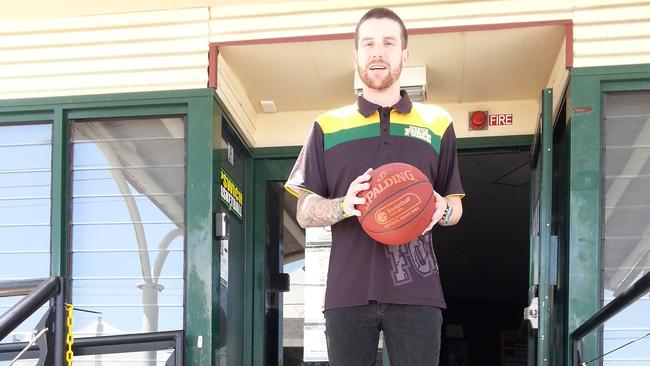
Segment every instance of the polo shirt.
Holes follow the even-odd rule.
[[[402,92],[400,101],[392,107],[382,107],[359,97],[356,104],[327,112],[316,119],[285,186],[288,191],[297,196],[303,190],[331,199],[345,196],[351,182],[367,170],[392,162],[404,162],[417,167],[429,178],[437,192],[443,196],[457,195],[464,196],[459,174],[455,135],[451,118],[445,110],[434,106],[411,102],[407,94]],[[370,301],[389,303],[446,307],[440,281],[438,266],[433,248],[431,232],[407,244],[392,246],[380,244],[365,234],[356,216],[331,225],[332,241],[324,306],[325,310],[366,304]]]

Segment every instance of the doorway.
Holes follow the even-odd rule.
[[[505,149],[475,150],[459,151],[459,162],[465,191],[463,220],[455,227],[435,229],[434,234],[434,247],[439,264],[448,309],[444,313],[443,336],[440,365],[526,365],[527,350],[525,329],[521,329],[523,309],[527,306],[529,262],[529,244],[530,158],[529,145]],[[305,310],[304,304],[305,288],[305,255],[306,241],[305,232],[295,221],[296,198],[279,188],[283,183],[276,180],[267,182],[266,204],[282,206],[280,211],[267,208],[267,212],[276,212],[282,219],[268,220],[282,226],[281,232],[272,236],[277,243],[272,254],[267,251],[267,259],[275,256],[273,268],[287,274],[287,291],[274,297],[274,312],[279,318],[274,329],[266,329],[264,333],[277,335],[278,352],[273,352],[272,361],[267,358],[267,365],[304,365],[320,366],[328,363],[304,362],[305,333]],[[377,365],[387,365],[379,354]],[[287,159],[286,165],[290,168],[293,162]],[[271,199],[271,192],[280,196]]]
[[[440,366],[450,365],[526,365],[527,349],[525,329],[521,329],[523,309],[527,306],[529,259],[530,154],[527,147],[523,149],[480,151],[459,151],[459,162],[462,180],[466,195],[463,201],[464,212],[460,223],[453,227],[434,229],[434,248],[439,264],[443,289],[448,307],[443,314],[444,318]]]

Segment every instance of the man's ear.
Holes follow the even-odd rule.
[[[402,50],[402,63],[405,65],[407,63],[410,53],[408,48]]]
[[[353,61],[355,69],[355,71],[358,67],[358,53],[356,49],[353,49]]]

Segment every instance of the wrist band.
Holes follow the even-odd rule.
[[[445,198],[446,205],[447,205],[443,214],[443,215],[440,220],[440,224],[443,225],[447,225],[453,213],[453,206],[452,206],[450,201]]]
[[[344,219],[345,218],[348,218],[352,216],[347,214],[344,209],[344,198],[341,198],[339,202],[339,210],[342,214]]]

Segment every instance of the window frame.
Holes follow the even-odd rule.
[[[211,364],[213,345],[219,329],[218,310],[216,319],[211,304],[219,303],[218,292],[212,291],[212,278],[214,273],[219,276],[218,261],[207,266],[204,258],[212,258],[216,242],[212,234],[212,214],[215,209],[212,197],[215,178],[214,170],[220,168],[213,162],[213,150],[220,148],[213,143],[214,130],[221,131],[221,117],[222,104],[217,98],[213,88],[170,91],[160,91],[8,100],[0,100],[0,124],[9,122],[17,124],[38,121],[52,121],[52,151],[50,275],[71,278],[70,227],[71,190],[70,153],[70,120],[94,118],[120,118],[151,116],[182,115],[185,119],[185,146],[186,150],[185,203],[184,315],[185,359],[188,364]],[[201,335],[204,349],[197,348],[197,339]],[[69,281],[66,288],[71,289]],[[205,169],[211,165],[214,169]]]
[[[567,113],[570,117],[569,127],[570,141],[569,169],[570,173],[570,192],[567,212],[569,216],[569,249],[568,284],[577,284],[566,289],[568,333],[573,331],[602,307],[603,299],[601,272],[604,235],[603,210],[605,202],[603,186],[604,174],[604,128],[603,121],[604,93],[650,90],[650,64],[574,68],[571,72],[570,93]],[[583,355],[585,359],[594,359],[603,353],[602,331],[594,332],[583,339]],[[565,354],[570,355],[570,339],[565,340]]]
[[[84,168],[77,165],[86,153],[85,151],[78,155],[73,150],[87,148],[93,145],[98,151],[100,145],[112,146],[113,141],[94,140],[90,138],[86,139],[82,132],[84,127],[80,127],[92,123],[99,124],[108,130],[112,128],[116,131],[110,124],[115,123],[137,124],[145,122],[150,124],[158,118],[165,118],[172,119],[183,126],[182,146],[183,150],[182,169],[183,186],[185,187],[185,173],[186,166],[185,151],[187,146],[185,134],[186,128],[186,114],[175,115],[171,114],[175,109],[168,108],[164,106],[155,106],[151,109],[143,110],[139,108],[125,112],[123,107],[100,112],[94,111],[71,111],[68,115],[68,125],[71,129],[69,139],[69,145],[72,150],[69,155],[70,192],[71,196],[68,202],[70,206],[72,215],[69,222],[70,237],[69,241],[70,245],[71,270],[70,277],[72,284],[70,292],[72,300],[80,308],[93,309],[97,305],[104,313],[104,320],[115,325],[116,319],[112,316],[108,316],[106,312],[115,314],[120,311],[119,317],[128,314],[132,316],[141,315],[146,307],[142,305],[141,300],[147,298],[146,292],[143,287],[141,292],[134,287],[128,287],[118,285],[107,289],[108,291],[120,289],[128,300],[121,304],[104,304],[103,300],[98,302],[95,298],[103,296],[92,288],[91,282],[100,287],[104,280],[125,283],[133,280],[122,278],[113,274],[103,274],[97,271],[95,275],[103,278],[88,278],[88,274],[83,274],[84,267],[87,271],[88,267],[101,268],[102,263],[110,263],[111,269],[106,268],[107,272],[115,268],[121,268],[132,272],[145,284],[141,267],[133,267],[114,266],[115,262],[127,261],[132,258],[134,252],[129,253],[126,247],[104,247],[90,250],[82,248],[86,240],[74,236],[75,230],[83,236],[82,232],[89,233],[86,225],[99,226],[103,228],[112,227],[112,233],[116,235],[117,227],[104,223],[99,219],[98,223],[91,219],[89,223],[84,214],[75,213],[75,210],[84,212],[92,216],[94,211],[103,213],[112,212],[104,207],[97,207],[93,210],[89,209],[83,210],[80,205],[88,204],[90,208],[98,203],[92,193],[88,196],[80,192],[86,188],[82,182],[75,180],[75,175],[89,173]],[[175,331],[184,329],[184,323],[182,317],[178,319],[173,315],[174,322],[181,320],[179,328],[164,328],[162,324],[169,315],[165,316],[165,313],[178,311],[178,306],[164,306],[164,298],[170,299],[172,290],[168,288],[171,283],[177,284],[182,281],[183,290],[185,286],[185,274],[183,269],[180,279],[170,279],[154,275],[155,283],[164,286],[155,292],[158,296],[158,302],[156,322],[158,329],[154,332]],[[170,249],[165,256],[163,269],[168,264],[182,262],[183,268],[185,264],[185,230],[183,230],[182,241],[182,258],[177,258],[178,249]],[[142,195],[130,196],[138,207],[138,213],[144,221],[151,221],[145,218],[146,206],[150,198],[143,194],[138,193]],[[154,264],[162,251],[158,247],[158,243],[149,241],[146,256],[150,261],[150,270],[154,268]],[[93,335],[78,333],[82,323],[89,321],[89,316],[95,318],[87,313],[80,313],[75,320],[75,338],[93,336]],[[75,115],[99,114],[106,115],[105,111],[111,114],[120,113],[129,113],[129,117],[93,117],[71,118]],[[107,173],[113,169],[122,166],[113,166],[107,159],[106,166],[95,166],[90,170],[96,172],[101,171]],[[122,259],[104,261],[99,260],[97,255],[111,256],[116,254],[116,250],[126,256]],[[132,232],[132,217],[127,214],[122,225],[128,226],[127,232]],[[151,133],[147,135],[145,130],[143,136],[135,137],[136,141],[140,138],[140,142],[149,143],[153,140],[141,140],[144,136],[152,137]],[[143,231],[151,233],[152,228],[145,222],[141,227]],[[120,195],[117,206],[125,205],[126,196]],[[185,212],[185,198],[187,190],[184,188],[182,192],[183,200],[182,208]],[[138,333],[147,333],[142,328],[136,330],[132,328],[129,332]],[[131,295],[126,295],[130,290],[141,294],[138,298],[134,298],[135,294]],[[138,319],[134,322],[129,322],[129,326],[139,326]],[[178,223],[169,218],[169,222],[163,225],[173,225]],[[180,299],[182,309],[184,309],[184,292]],[[75,137],[75,124],[81,133]],[[91,252],[98,249],[108,250],[104,252]],[[160,114],[149,114],[148,110],[152,110]],[[174,195],[178,192],[165,192],[170,196]],[[187,215],[183,215],[182,220],[184,225]],[[74,264],[84,262],[82,267]],[[178,299],[178,294],[173,295],[174,300]],[[154,125],[162,125],[162,122],[155,122]],[[104,233],[108,237],[115,237],[108,233]],[[79,261],[80,256],[88,260]],[[123,322],[121,327],[127,327]],[[103,150],[101,157],[105,157]],[[80,290],[85,286],[87,290]],[[133,142],[136,146],[139,142]],[[167,291],[161,290],[167,287]],[[154,166],[146,168],[157,168]],[[88,292],[94,294],[89,296]],[[175,170],[181,167],[174,167]],[[160,112],[162,109],[166,113]],[[157,223],[162,224],[162,221]]]

